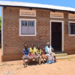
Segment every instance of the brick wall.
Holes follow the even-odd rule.
[[[65,14],[64,27],[64,46],[65,52],[67,52],[69,54],[74,54],[75,52],[75,36],[69,36],[68,31],[68,21],[75,21],[75,20],[69,19],[68,18],[68,13]]]
[[[75,43],[74,45],[75,41],[75,37],[73,35],[73,37],[68,35],[68,20],[69,22],[68,17],[68,12],[64,12],[64,14],[65,18],[63,19],[54,19],[50,18],[50,10],[39,9],[35,9],[36,11],[36,15],[37,13],[36,17],[31,17],[19,16],[19,9],[27,9],[29,8],[25,8],[11,7],[7,7],[3,9],[3,17],[4,15],[3,20],[3,24],[4,22],[3,29],[3,38],[4,36],[3,41],[4,41],[3,44],[4,51],[4,55],[11,55],[18,54],[22,54],[22,50],[24,46],[24,43],[27,43],[29,47],[31,47],[29,46],[33,43],[37,48],[37,45],[41,45],[41,48],[46,46],[46,44],[49,40],[50,42],[50,20],[63,20],[64,22],[64,48],[65,52],[70,53],[70,52],[75,53]],[[22,18],[36,19],[36,28],[37,26],[36,30],[36,34],[38,35],[34,36],[19,36],[19,19]]]
[[[4,33],[3,31],[4,35],[3,34],[4,38],[3,40],[5,41],[3,43],[4,47],[3,45],[4,49],[4,55],[18,54],[22,54],[23,46],[24,48],[24,43],[27,43],[29,47],[30,47],[30,46],[32,43],[35,44],[36,48],[40,43],[42,49],[43,46],[44,48],[46,44],[49,40],[50,42],[50,35],[49,30],[50,32],[49,25],[49,14],[50,16],[49,12],[44,11],[46,12],[38,11],[37,9],[37,17],[35,17],[33,18],[37,20],[36,21],[36,27],[37,27],[36,31],[37,33],[36,34],[38,35],[34,36],[19,36],[19,19],[22,18],[30,18],[28,19],[32,18],[34,17],[32,17],[20,17],[19,14],[19,8],[15,8],[15,9],[11,7],[12,8],[7,7],[6,9],[2,9],[5,11],[3,12],[4,18],[3,16],[4,23],[3,21],[4,25],[3,27],[5,28],[3,29]]]

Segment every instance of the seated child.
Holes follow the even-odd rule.
[[[45,48],[42,49],[42,54],[43,62],[44,64],[44,59],[47,59],[46,52],[45,53]]]
[[[33,44],[31,44],[30,51],[30,58],[36,58],[37,57],[36,54],[36,46],[35,48]]]
[[[54,51],[54,49],[52,49],[52,53],[54,57],[54,62],[56,62],[56,57]]]
[[[36,54],[37,54],[39,64],[41,64],[41,53],[42,51],[39,45],[38,45]]]
[[[38,45],[36,54],[39,56],[40,56],[42,51],[39,45]]]
[[[22,57],[24,65],[24,68],[27,66],[25,60],[29,58],[29,49],[27,44],[24,45],[23,53],[23,57]]]

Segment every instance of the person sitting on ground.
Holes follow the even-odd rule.
[[[24,47],[23,51],[23,55],[22,60],[23,58],[24,67],[27,67],[26,62],[25,60],[29,58],[29,49],[27,44],[25,44]]]
[[[55,62],[50,60],[53,60],[53,55],[51,53],[53,48],[51,47],[49,42],[48,41],[46,48],[45,46],[45,51],[48,58],[48,59],[46,63],[47,64],[53,63]]]
[[[36,55],[37,53],[39,64],[41,64],[41,53],[42,51],[39,45],[38,44]]]
[[[30,58],[36,58],[37,57],[36,54],[36,50],[37,52],[36,47],[34,47],[34,44],[31,44],[30,51]]]
[[[54,57],[54,62],[56,62],[56,57],[54,51],[54,49],[52,49],[52,53]]]
[[[45,50],[45,47],[44,49],[43,47],[42,52],[43,63],[44,65],[44,59],[48,59],[47,58]]]

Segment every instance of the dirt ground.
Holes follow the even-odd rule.
[[[52,64],[48,64],[36,65],[30,65],[26,68],[23,67],[23,61],[21,60],[14,61],[0,62],[0,75],[75,75],[75,58],[70,58],[72,59],[58,60],[57,61],[57,62]],[[1,49],[0,51],[0,56],[1,54]]]

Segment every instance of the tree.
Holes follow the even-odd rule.
[[[0,31],[1,29],[1,16],[0,18]]]

